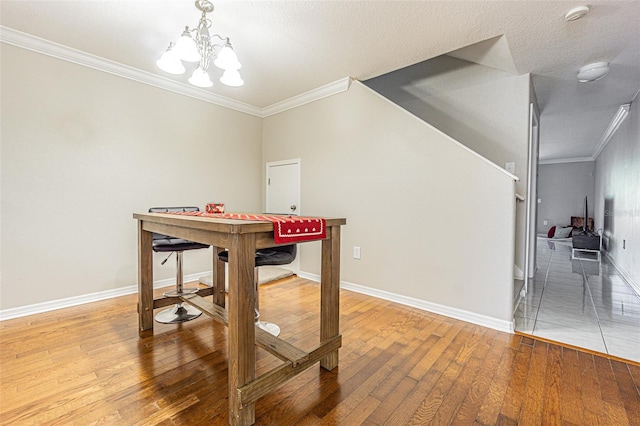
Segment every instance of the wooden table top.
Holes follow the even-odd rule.
[[[134,213],[133,218],[140,220],[169,225],[178,226],[214,232],[235,233],[241,234],[266,232],[273,231],[273,222],[267,221],[231,219],[218,217],[181,215],[168,213]],[[346,225],[346,218],[325,218],[327,227]],[[247,213],[254,214],[260,215],[260,213]]]

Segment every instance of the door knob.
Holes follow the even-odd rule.
[[[294,212],[297,208],[298,207],[294,204],[290,206],[291,211]]]

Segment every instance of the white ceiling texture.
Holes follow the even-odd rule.
[[[597,0],[589,1],[527,1],[515,0],[493,1],[247,1],[213,1],[216,10],[208,16],[213,22],[213,32],[229,37],[242,65],[241,73],[246,84],[238,88],[224,87],[213,74],[214,87],[200,90],[261,109],[349,76],[359,80],[366,80],[468,46],[503,35],[512,57],[494,61],[493,66],[518,74],[531,73],[541,112],[541,160],[592,157],[607,127],[621,104],[631,101],[640,88],[640,1]],[[175,41],[185,25],[196,26],[200,14],[191,0],[63,1],[27,1],[3,0],[0,4],[0,21],[4,33],[14,30],[84,52],[168,82],[186,83],[190,73],[172,77],[158,69],[155,63],[170,41]],[[599,61],[609,62],[611,71],[604,79],[590,83],[578,83],[576,73],[583,65]],[[587,5],[591,12],[582,19],[571,22],[564,21],[565,12],[579,5]]]

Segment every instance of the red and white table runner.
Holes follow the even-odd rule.
[[[326,221],[324,218],[312,217],[287,216],[252,214],[228,213],[209,213],[198,211],[196,212],[170,212],[170,214],[204,217],[256,221],[271,221],[274,225],[274,242],[277,244],[290,244],[307,241],[326,239]]]

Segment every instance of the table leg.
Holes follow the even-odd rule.
[[[213,290],[213,303],[219,305],[217,306],[225,307],[225,263],[219,260],[218,254],[225,249],[213,246],[212,282]]]
[[[138,308],[139,330],[139,337],[145,337],[153,334],[153,272],[152,249],[152,233],[143,229],[143,221],[138,221]]]
[[[228,374],[229,378],[229,424],[234,425],[252,425],[255,421],[255,402],[242,408],[237,390],[255,378],[255,338],[254,311],[255,295],[253,286],[255,258],[255,234],[231,234],[229,246],[229,304],[228,308],[229,336]]]
[[[322,241],[321,289],[321,307],[320,330],[320,340],[321,342],[339,335],[339,315],[340,283],[340,226],[334,226],[327,229],[329,238]],[[320,361],[321,367],[329,371],[338,366],[338,350],[329,354]]]

